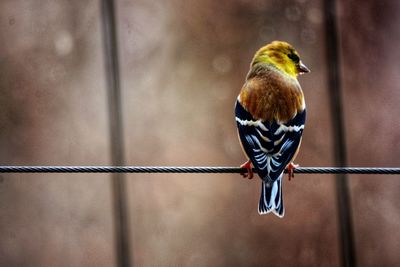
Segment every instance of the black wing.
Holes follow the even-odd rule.
[[[272,182],[278,179],[280,175],[293,158],[300,144],[301,138],[303,132],[306,115],[306,110],[299,113],[291,120],[283,124],[272,122],[272,123],[260,120],[255,120],[250,113],[245,110],[238,100],[235,107],[236,119],[240,140],[247,155],[257,170],[259,175],[263,180]]]

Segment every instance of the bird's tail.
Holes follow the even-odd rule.
[[[282,194],[282,180],[283,172],[276,181],[272,182],[262,181],[261,197],[259,202],[258,211],[260,215],[266,214],[272,211],[276,215],[281,218],[284,216],[284,210]]]

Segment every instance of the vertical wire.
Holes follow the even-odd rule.
[[[125,162],[124,157],[123,127],[122,123],[121,100],[118,52],[117,35],[115,16],[115,8],[113,0],[101,0],[101,8],[103,27],[103,36],[105,60],[106,79],[107,85],[109,113],[110,145],[112,166],[123,166]],[[130,234],[128,222],[126,187],[125,177],[123,173],[113,173],[111,179],[113,205],[114,219],[115,243],[117,266],[122,267],[127,267],[131,265],[130,258]]]
[[[338,43],[336,0],[324,0],[325,31],[326,39],[326,54],[328,65],[328,87],[330,98],[331,113],[333,126],[334,154],[335,165],[339,167],[343,167],[347,166],[346,144],[345,137],[345,129],[343,115],[340,69],[340,63]],[[340,237],[341,255],[342,266],[349,267],[355,267],[356,263],[351,205],[350,200],[350,194],[348,186],[347,174],[336,174],[336,192],[338,211]]]

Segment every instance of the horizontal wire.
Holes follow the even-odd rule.
[[[248,170],[238,167],[178,167],[156,166],[0,166],[0,173],[244,173]],[[395,174],[400,174],[400,168],[361,167],[299,167],[294,169],[294,173],[315,174]],[[254,173],[258,170],[253,169]]]

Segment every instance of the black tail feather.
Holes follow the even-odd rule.
[[[281,174],[277,180],[272,183],[263,181],[262,184],[260,201],[259,202],[258,211],[260,215],[266,214],[272,211],[276,215],[281,218],[284,216],[284,209],[282,193],[282,178],[283,174]]]

